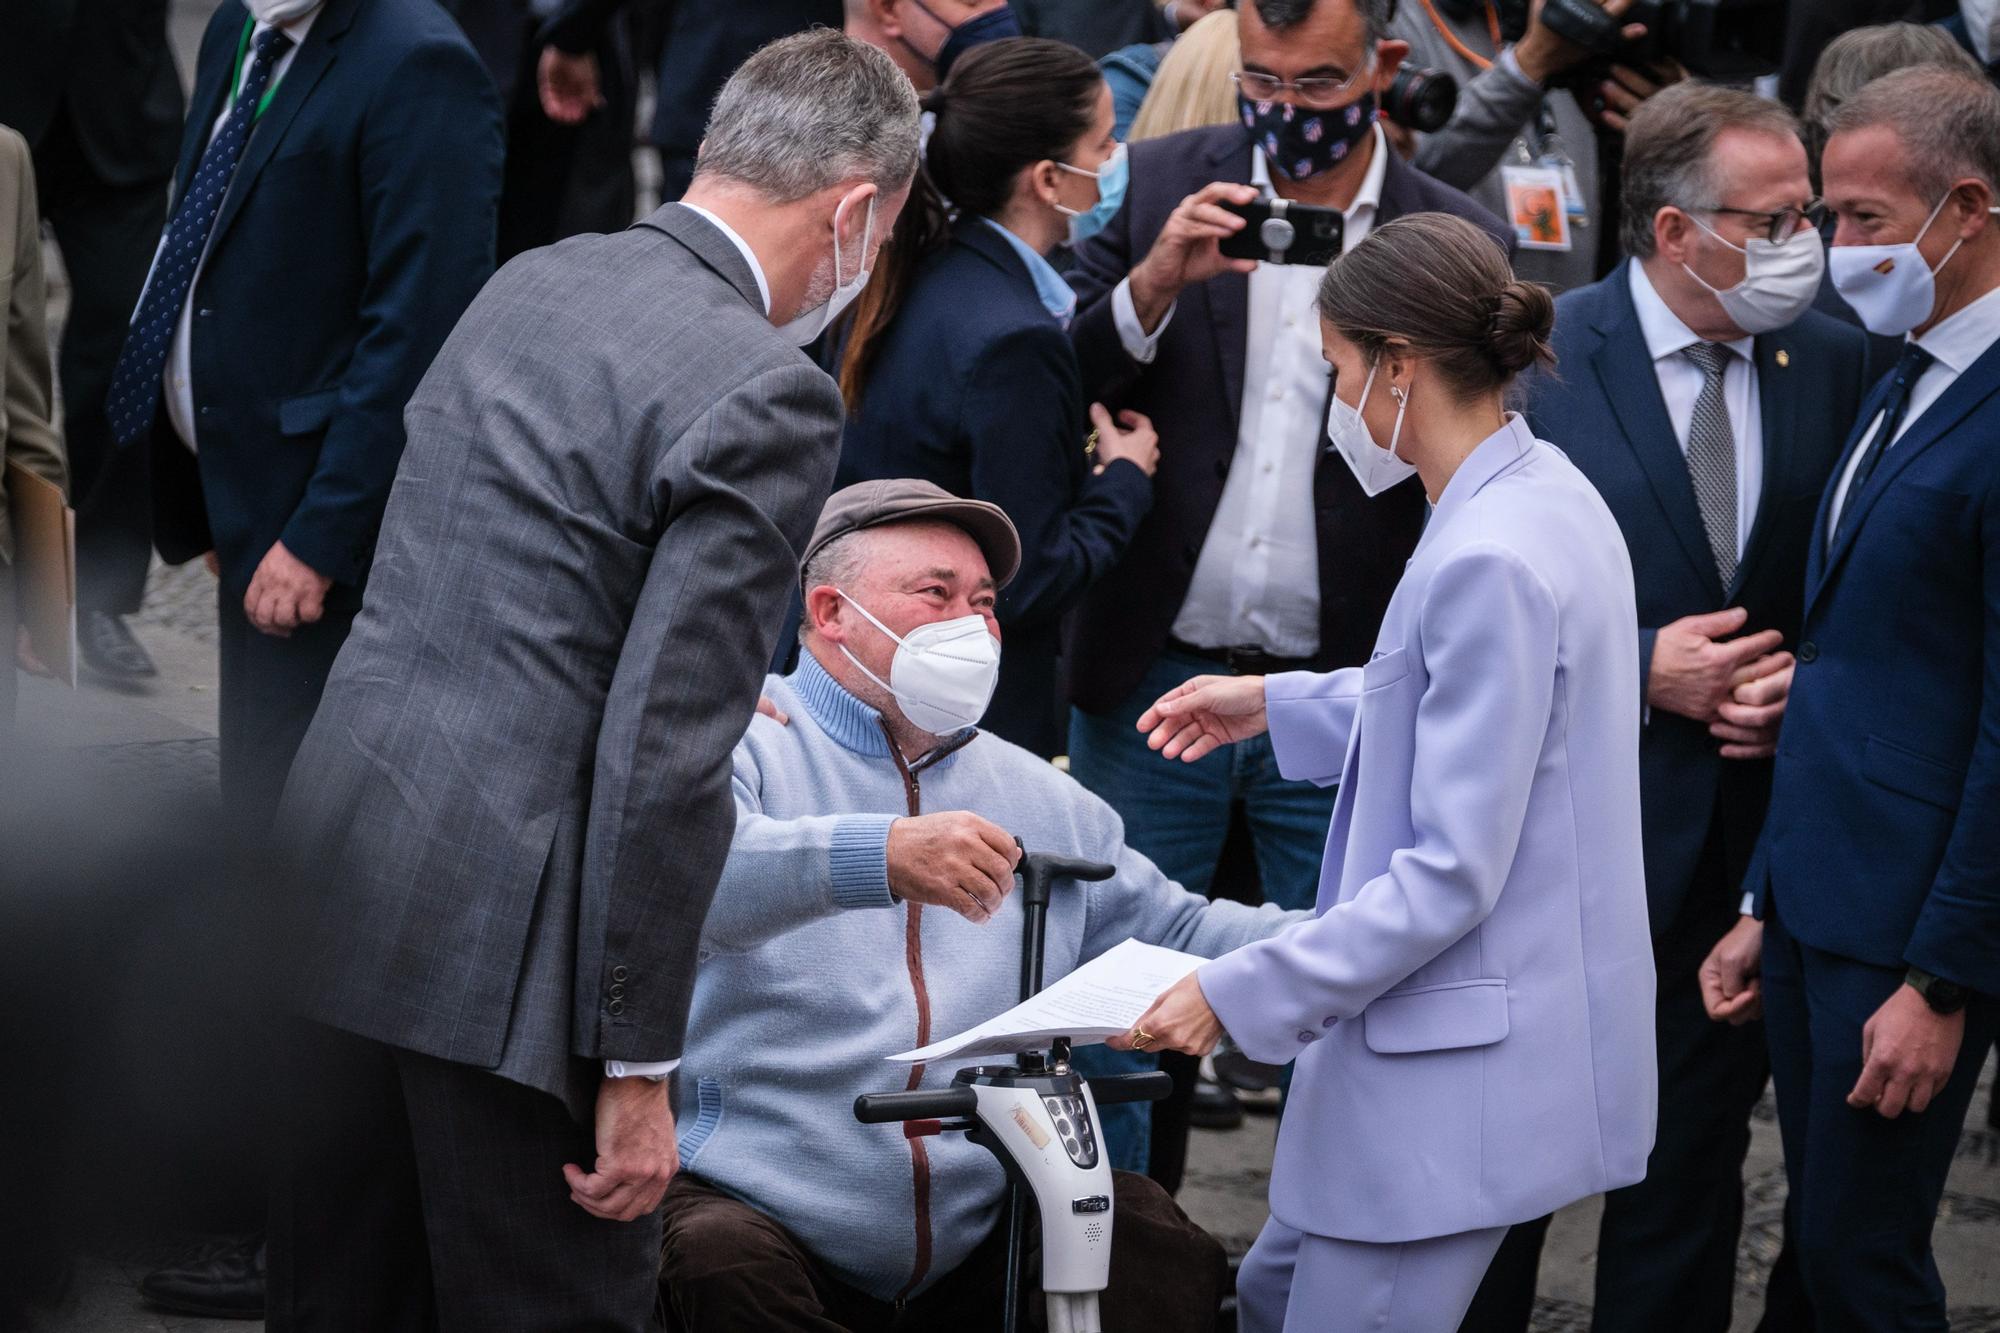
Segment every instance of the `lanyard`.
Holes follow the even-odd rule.
[[[1467,46],[1447,24],[1437,10],[1432,0],[1422,0],[1423,7],[1436,31],[1456,53],[1482,71],[1491,67],[1493,60],[1480,55]],[[1490,1],[1484,6],[1490,34],[1495,51],[1499,51],[1502,45],[1502,35],[1498,13]]]
[[[233,104],[242,78],[244,62],[248,52],[255,23],[254,18],[246,18],[231,74],[229,86],[229,101]],[[253,113],[253,123],[263,115],[275,94],[277,85],[275,79],[262,95]]]

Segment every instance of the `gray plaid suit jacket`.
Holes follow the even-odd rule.
[[[301,920],[299,990],[305,1016],[399,1047],[490,1069],[579,1103],[587,1060],[661,1061],[679,1056],[700,931],[734,829],[729,758],[751,715],[801,553],[834,476],[843,410],[834,383],[765,320],[753,273],[727,238],[693,211],[670,204],[623,234],[578,238],[516,259],[489,281],[446,343],[406,411],[408,442],[387,508],[365,603],[291,773],[281,825],[315,874]]]

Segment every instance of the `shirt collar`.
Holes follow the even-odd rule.
[[[1650,358],[1656,363],[1705,341],[1688,328],[1657,292],[1640,261],[1635,258],[1629,262],[1629,287]],[[1746,336],[1720,344],[1747,361],[1754,361],[1754,337]]]
[[[1049,314],[1067,327],[1077,304],[1077,295],[1044,256],[993,218],[979,219],[999,234],[1022,260],[1032,280],[1038,297]]]
[[[1955,374],[1962,373],[2000,338],[2000,288],[1995,288],[1942,321],[1914,341]]]
[[[766,318],[771,314],[771,297],[765,273],[755,254],[745,240],[719,216],[704,207],[683,202],[682,206],[702,217],[719,230],[738,250],[748,266],[755,280]]]
[[[1371,126],[1374,139],[1374,147],[1369,167],[1344,216],[1351,219],[1366,209],[1372,214],[1379,209],[1387,165],[1387,154],[1391,150],[1379,120]],[[1253,151],[1250,184],[1255,187],[1267,198],[1275,192],[1266,156],[1262,149],[1253,145]]]
[[[880,712],[852,695],[827,672],[809,648],[801,648],[796,669],[786,678],[812,718],[831,739],[849,751],[866,756],[889,758],[892,752]],[[948,766],[964,743],[978,733],[972,727],[943,739],[934,750],[909,762],[911,767]]]

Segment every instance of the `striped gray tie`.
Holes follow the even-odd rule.
[[[1737,564],[1737,479],[1735,437],[1724,396],[1724,375],[1732,351],[1718,343],[1699,343],[1685,348],[1684,353],[1702,372],[1704,380],[1691,417],[1686,459],[1706,535],[1724,588],[1730,586]]]

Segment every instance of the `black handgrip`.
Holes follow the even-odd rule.
[[[854,1104],[854,1115],[859,1122],[873,1124],[970,1116],[976,1111],[976,1096],[970,1086],[954,1085],[942,1089],[858,1095]]]
[[[1107,864],[1046,853],[1025,853],[1018,864],[1024,900],[1030,903],[1047,903],[1050,888],[1055,881],[1065,879],[1092,882],[1106,880],[1116,874],[1116,867]]]
[[[1172,1092],[1173,1084],[1171,1076],[1165,1071],[1155,1070],[1128,1074],[1093,1077],[1087,1080],[1093,1097],[1098,1105],[1156,1101],[1166,1098]]]

